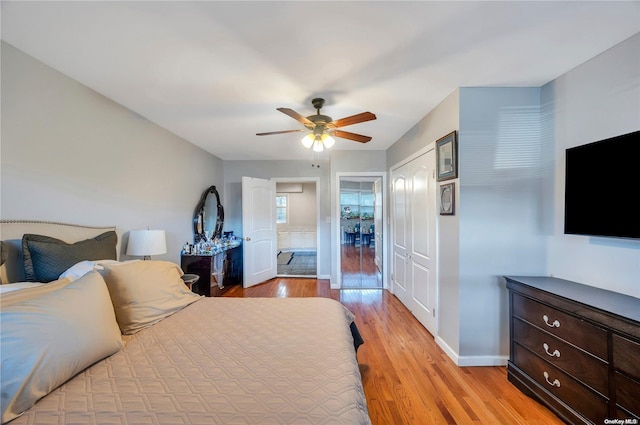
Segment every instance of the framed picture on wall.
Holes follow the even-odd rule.
[[[441,181],[446,180],[458,178],[457,149],[457,142],[456,131],[454,131],[436,141],[437,178],[437,181]]]
[[[455,183],[449,183],[440,186],[440,198],[439,196],[440,204],[440,215],[455,215]]]

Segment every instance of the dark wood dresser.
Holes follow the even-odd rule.
[[[181,255],[181,269],[186,273],[200,275],[200,279],[193,285],[192,290],[197,293],[207,296],[220,296],[229,289],[230,285],[242,284],[243,263],[242,246],[238,246],[226,247],[222,250],[208,255]]]
[[[606,424],[605,419],[629,419],[619,423],[638,424],[640,417],[640,299],[625,295],[557,278],[546,277],[505,276],[509,292],[511,353],[508,365],[508,380],[526,394],[540,401],[567,423],[576,424]]]

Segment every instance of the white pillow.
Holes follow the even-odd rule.
[[[147,260],[117,265],[105,263],[103,275],[110,293],[118,323],[123,334],[133,334],[160,321],[201,298],[189,290],[181,278],[183,272],[177,264],[165,261],[159,261]]]
[[[2,424],[13,419],[32,406],[40,399],[90,365],[120,350],[123,344],[107,288],[103,279],[98,273],[92,272],[74,282],[54,291],[3,307],[0,313],[0,344],[2,348],[0,405]]]
[[[124,262],[120,262],[113,260],[106,259],[104,260],[87,260],[76,263],[60,275],[58,279],[63,279],[65,278],[71,281],[78,279],[91,271],[97,271],[104,270],[103,264],[123,264],[141,260],[129,260]]]

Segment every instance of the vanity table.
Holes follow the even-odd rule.
[[[215,186],[210,186],[203,193],[195,208],[193,220],[194,244],[198,246],[197,253],[183,251],[181,257],[181,266],[184,273],[196,275],[200,277],[190,285],[192,291],[208,297],[221,296],[231,285],[242,284],[243,278],[243,259],[241,242],[238,240],[228,241],[226,237],[221,243],[224,220],[224,209],[221,203],[219,194]],[[208,252],[201,252],[205,246]]]
[[[208,297],[220,296],[229,289],[231,285],[242,284],[242,247],[240,243],[235,244],[223,247],[219,250],[211,253],[192,255],[183,253],[181,256],[181,265],[182,269],[185,273],[198,275],[200,277],[197,282],[192,285],[192,291]]]

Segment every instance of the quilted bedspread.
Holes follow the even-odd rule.
[[[72,424],[121,425],[130,424],[276,424],[370,424],[359,370],[349,325],[354,318],[339,302],[322,298],[204,298],[149,328],[126,338],[126,346],[119,352],[87,369],[45,397],[11,424]]]

